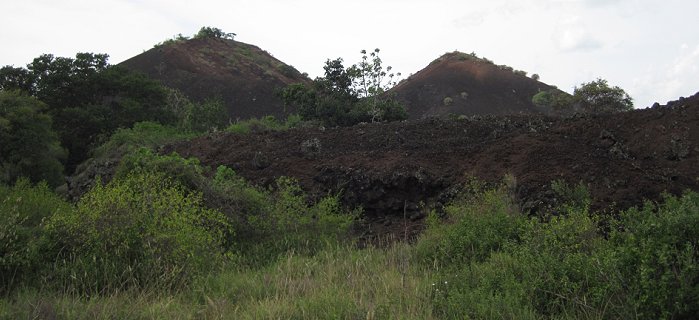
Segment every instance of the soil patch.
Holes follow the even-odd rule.
[[[158,80],[165,85],[179,90],[195,101],[220,98],[224,103],[232,120],[271,115],[283,117],[296,110],[286,109],[282,100],[275,95],[277,91],[293,83],[311,83],[309,79],[294,68],[280,61],[259,47],[237,41],[213,38],[202,38],[182,41],[156,47],[118,64],[129,69],[144,73],[153,79]]]

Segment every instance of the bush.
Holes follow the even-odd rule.
[[[631,209],[622,213],[620,221],[610,236],[610,241],[615,249],[612,256],[616,265],[617,276],[624,280],[624,284],[627,289],[624,301],[629,306],[628,310],[634,310],[639,318],[656,319],[690,319],[699,313],[699,195],[695,192],[687,192],[680,198],[666,196],[662,205],[647,204],[641,209]]]
[[[206,188],[207,182],[204,174],[208,168],[201,166],[198,159],[194,158],[185,159],[175,153],[168,155],[160,155],[145,147],[141,147],[123,157],[115,173],[115,179],[122,178],[134,173],[139,173],[158,172],[167,177],[192,190],[201,190]]]
[[[252,132],[281,131],[287,130],[299,126],[302,121],[300,116],[291,114],[287,118],[283,123],[279,121],[273,116],[266,116],[258,119],[254,118],[237,122],[228,126],[224,131],[235,133],[246,134]]]
[[[168,126],[153,122],[139,122],[134,124],[132,128],[118,129],[115,133],[111,135],[108,141],[94,150],[92,155],[95,157],[103,156],[111,152],[118,151],[123,153],[133,151],[140,147],[151,148],[155,148],[163,145],[187,140],[195,137],[195,134],[189,133],[183,133],[181,129]]]
[[[620,288],[605,275],[614,271],[614,267],[604,257],[603,239],[598,234],[596,225],[581,204],[589,203],[580,187],[571,188],[558,181],[555,186],[575,201],[563,203],[562,207],[569,209],[565,215],[551,217],[544,223],[517,215],[517,211],[504,189],[487,191],[465,204],[452,205],[447,211],[451,224],[430,226],[418,245],[418,253],[432,259],[426,259],[428,263],[446,267],[442,273],[446,281],[437,283],[433,293],[436,314],[444,318],[523,318],[560,317],[567,314],[608,317],[610,313],[605,313],[604,305]]]
[[[241,251],[252,264],[263,264],[269,262],[290,251],[302,254],[314,254],[329,245],[337,245],[345,239],[350,226],[359,213],[357,210],[351,212],[341,209],[338,195],[321,198],[317,203],[310,205],[305,194],[295,180],[283,177],[276,181],[276,191],[271,193],[251,186],[235,174],[233,170],[223,166],[218,168],[214,181],[215,189],[243,215],[244,225],[239,231],[240,237],[238,243],[241,247]]]
[[[41,183],[33,187],[26,178],[21,178],[11,187],[0,184],[0,284],[0,294],[6,293],[19,285],[37,282],[36,272],[42,262],[51,257],[42,256],[43,252],[39,250],[37,240],[42,234],[42,222],[53,215],[71,212],[73,208],[70,204],[61,199],[51,191],[46,183]]]
[[[166,155],[157,155],[145,147],[125,156],[115,175],[117,179],[136,173],[159,172],[191,190],[198,190],[204,192],[204,198],[208,206],[218,208],[225,213],[227,224],[234,226],[231,233],[224,233],[224,247],[240,253],[252,264],[269,262],[290,250],[300,253],[312,254],[326,245],[340,242],[347,233],[349,226],[356,216],[357,212],[348,212],[340,207],[339,196],[324,197],[312,205],[307,202],[306,196],[296,182],[288,178],[279,178],[274,192],[253,186],[235,173],[232,169],[222,166],[217,169],[213,179],[208,178],[211,169],[200,165],[197,159],[185,159],[176,154]]]
[[[612,224],[607,240],[599,230],[599,221],[589,211],[589,193],[583,185],[569,186],[561,181],[555,181],[551,185],[561,199],[553,214],[540,221],[507,214],[509,205],[506,194],[488,191],[468,201],[461,200],[447,208],[447,223],[442,223],[432,214],[428,228],[416,246],[419,259],[428,265],[440,268],[440,280],[435,282],[431,293],[436,315],[442,318],[460,319],[465,318],[568,318],[691,319],[699,312],[699,264],[697,251],[699,232],[699,194],[690,191],[680,198],[667,196],[663,205],[646,204],[643,209],[631,209],[620,213],[619,220]]]
[[[572,98],[568,94],[557,89],[550,89],[548,90],[539,92],[532,97],[532,102],[535,106],[545,108],[551,108],[556,111],[560,111],[568,109],[572,109],[573,105]]]
[[[454,268],[487,259],[491,253],[502,250],[510,243],[519,241],[521,230],[525,221],[523,217],[517,216],[518,213],[514,205],[503,189],[487,191],[470,199],[465,199],[450,205],[446,207],[447,220],[451,223],[441,224],[434,216],[430,219],[431,223],[417,244],[418,257],[423,261],[443,267]]]
[[[55,255],[56,261],[47,274],[49,284],[70,292],[81,293],[108,293],[134,287],[138,288],[153,287],[168,289],[182,288],[194,279],[211,271],[222,262],[224,256],[221,247],[224,233],[228,228],[221,213],[203,207],[201,195],[197,193],[188,193],[179,185],[160,173],[134,173],[120,179],[116,179],[105,186],[98,184],[79,201],[76,210],[54,215],[47,223],[44,244],[51,249],[46,252]]]

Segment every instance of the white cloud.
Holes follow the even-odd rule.
[[[554,43],[559,50],[568,52],[575,51],[588,51],[600,48],[602,47],[602,42],[591,35],[587,27],[580,21],[582,20],[578,17],[574,17],[560,23],[555,29],[552,36]]]
[[[674,100],[681,96],[689,96],[699,91],[699,44],[692,46],[682,43],[675,58],[668,62],[648,67],[641,74],[634,78],[629,93],[640,101],[646,102],[643,104],[637,104],[638,107],[650,106],[654,102],[664,103],[670,100]]]
[[[480,11],[475,11],[462,16],[454,20],[453,21],[454,26],[458,28],[468,28],[482,25],[486,17],[489,13],[486,11],[482,11],[478,10]]]
[[[659,93],[668,99],[675,99],[672,97],[686,96],[694,93],[699,90],[699,44],[691,48],[685,44],[681,48],[680,53],[666,72],[665,79],[662,84],[664,89]]]

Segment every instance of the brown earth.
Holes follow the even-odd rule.
[[[200,38],[180,41],[158,46],[119,64],[129,69],[144,73],[150,77],[160,81],[165,85],[179,90],[196,102],[214,98],[222,99],[232,120],[271,115],[283,117],[296,110],[287,110],[281,100],[274,93],[292,83],[307,83],[311,80],[292,67],[283,63],[258,47],[237,41],[214,38]]]
[[[430,119],[382,124],[367,124],[347,128],[321,129],[295,129],[284,132],[264,132],[246,135],[219,133],[199,138],[193,141],[165,147],[165,152],[176,152],[186,157],[196,157],[209,166],[227,165],[255,184],[268,185],[280,176],[296,177],[305,189],[316,195],[343,191],[343,201],[350,206],[362,205],[375,233],[418,229],[426,208],[438,208],[445,203],[472,177],[491,182],[498,182],[508,173],[517,179],[516,195],[524,211],[534,214],[556,200],[550,186],[553,180],[562,179],[570,183],[582,182],[590,188],[594,209],[621,209],[641,204],[645,199],[658,200],[663,192],[678,194],[687,189],[699,191],[699,94],[690,98],[651,108],[618,114],[582,115],[566,118],[543,116],[491,116],[449,120]]]
[[[446,54],[435,60],[425,68],[402,82],[388,92],[394,94],[405,105],[411,119],[418,119],[428,117],[443,117],[449,115],[498,115],[552,113],[552,110],[535,106],[532,102],[532,97],[539,92],[555,88],[528,77],[522,72],[516,72],[511,67],[497,65],[486,59],[478,58],[474,55],[456,52]]]

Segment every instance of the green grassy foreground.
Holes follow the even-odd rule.
[[[107,319],[190,319],[194,318],[217,319],[303,319],[326,318],[375,319],[398,318],[433,319],[429,292],[434,273],[419,266],[411,264],[411,248],[404,245],[397,245],[387,249],[374,249],[330,248],[312,257],[288,253],[274,264],[261,268],[233,268],[205,277],[190,287],[173,293],[165,293],[152,290],[127,291],[94,297],[83,297],[33,289],[21,290],[9,298],[2,299],[0,303],[0,317],[8,319],[35,318]]]
[[[155,285],[128,288],[100,294],[69,292],[50,286],[20,286],[0,299],[0,317],[6,319],[31,318],[111,319],[288,319],[465,319],[609,319],[691,318],[697,311],[697,276],[696,229],[699,218],[699,194],[689,193],[680,198],[669,198],[659,207],[650,204],[642,210],[630,210],[621,215],[627,230],[611,233],[606,240],[598,234],[597,227],[582,208],[571,206],[567,217],[556,217],[544,224],[518,215],[502,191],[490,190],[473,200],[454,205],[448,209],[449,221],[444,223],[433,217],[432,225],[415,245],[397,243],[381,248],[358,249],[350,245],[328,243],[312,254],[296,254],[292,248],[266,264],[249,265],[231,260],[224,263],[219,269],[192,280],[188,285],[167,290]]]

